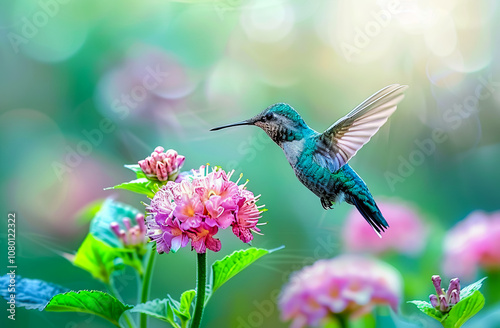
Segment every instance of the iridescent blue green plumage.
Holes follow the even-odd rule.
[[[347,163],[356,153],[379,129],[396,109],[397,105],[403,98],[403,92],[407,86],[391,85],[374,94],[332,125],[324,133],[319,133],[310,128],[296,111],[290,105],[283,103],[274,104],[256,116],[248,120],[212,129],[216,130],[232,126],[243,125],[255,125],[263,129],[275,143],[282,148],[290,164],[299,180],[309,189],[320,198],[322,206],[326,209],[331,208],[333,204],[344,201],[355,206],[365,219],[379,235],[389,226],[379,209],[365,183]]]

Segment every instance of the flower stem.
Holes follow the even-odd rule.
[[[348,328],[349,326],[348,318],[345,316],[341,314],[335,315],[338,322],[340,328]]]
[[[142,278],[142,282],[140,296],[140,303],[145,303],[148,301],[150,289],[151,278],[154,265],[156,256],[156,252],[155,249],[150,249],[149,252],[146,269]],[[144,313],[140,313],[140,328],[146,328],[147,326],[148,316]]]
[[[200,326],[203,314],[205,302],[205,297],[207,278],[207,270],[206,253],[198,253],[197,256],[197,279],[196,300],[194,312],[192,321],[191,328],[199,328]]]

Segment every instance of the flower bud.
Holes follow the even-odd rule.
[[[429,297],[431,305],[435,308],[439,306],[439,301],[436,295],[435,294],[431,294]]]
[[[458,294],[460,291],[460,282],[459,278],[454,278],[450,280],[450,282],[447,293],[447,299],[449,299],[452,291],[455,290],[457,290]]]
[[[146,227],[144,218],[144,214],[137,214],[135,218],[137,224],[141,233],[145,233],[146,231]]]
[[[449,300],[450,305],[454,305],[458,303],[460,300],[459,292],[457,290],[453,290],[451,293],[450,298],[450,302]]]
[[[448,303],[446,299],[445,295],[439,295],[439,310],[442,312],[447,312],[448,310]]]
[[[155,178],[161,181],[175,181],[184,162],[185,158],[184,156],[180,155],[174,150],[170,149],[165,152],[163,147],[156,147],[152,154],[145,159],[138,162],[139,166],[148,178]]]
[[[442,289],[441,286],[441,277],[438,275],[433,275],[432,277],[432,281],[438,296],[440,296],[444,294]]]

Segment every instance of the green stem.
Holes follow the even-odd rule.
[[[156,256],[156,252],[155,249],[150,249],[149,252],[146,269],[142,278],[142,282],[140,296],[140,303],[145,303],[148,301],[150,289],[151,278],[154,265]],[[140,328],[146,328],[147,326],[148,316],[144,313],[140,313]]]
[[[348,318],[345,316],[341,314],[335,315],[338,322],[340,328],[348,328],[349,326]]]
[[[199,328],[200,326],[203,314],[205,302],[205,297],[207,278],[207,268],[206,253],[197,254],[197,279],[196,300],[194,312],[192,321],[191,328]]]

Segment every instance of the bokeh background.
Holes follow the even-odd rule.
[[[425,298],[433,291],[429,276],[440,273],[447,281],[458,270],[446,260],[446,248],[469,247],[472,243],[459,241],[460,236],[446,239],[449,230],[477,209],[486,215],[499,209],[500,181],[500,66],[500,14],[497,1],[422,1],[410,0],[351,1],[227,0],[173,1],[19,0],[2,2],[0,14],[0,111],[2,208],[6,222],[8,210],[17,214],[18,275],[52,282],[74,289],[104,289],[86,272],[75,267],[58,254],[76,250],[88,231],[88,224],[79,219],[80,210],[90,203],[110,196],[140,208],[143,197],[124,191],[103,191],[107,187],[134,178],[122,164],[137,163],[159,145],[174,149],[186,156],[185,170],[209,163],[236,170],[250,180],[248,186],[266,205],[264,236],[256,236],[253,246],[274,248],[284,244],[287,248],[264,258],[225,285],[211,300],[204,319],[205,327],[285,327],[273,299],[292,272],[321,258],[328,258],[349,251],[344,225],[352,209],[347,203],[325,212],[317,198],[298,182],[281,151],[258,127],[242,127],[209,133],[211,127],[249,118],[275,102],[287,102],[297,109],[312,128],[321,131],[380,88],[392,83],[409,84],[405,99],[390,120],[350,162],[378,200],[411,208],[423,229],[401,228],[400,233],[414,236],[400,242],[409,252],[395,250],[375,255],[399,269],[405,283],[400,314],[417,326],[439,326],[404,301]],[[187,249],[158,258],[151,297],[179,296],[183,290],[194,287],[195,254]],[[465,284],[488,274],[485,285],[486,307],[465,327],[500,327],[500,297],[493,291],[500,285],[498,257],[491,255],[487,265],[472,261],[473,271],[461,277]],[[1,322],[14,327],[109,327],[105,321],[88,315],[48,313],[18,309],[15,326],[2,315]],[[223,251],[209,254],[210,262],[242,246],[238,239],[222,234]],[[394,323],[387,311],[379,310],[378,321],[382,327],[411,325],[403,322]],[[136,287],[133,276],[121,282],[132,303]],[[476,237],[482,247],[500,248],[499,244],[482,244],[485,235],[495,229],[486,227]],[[390,224],[398,221],[403,214],[387,217]],[[162,326],[159,321],[150,320],[153,328]],[[5,240],[6,223],[0,229]]]

